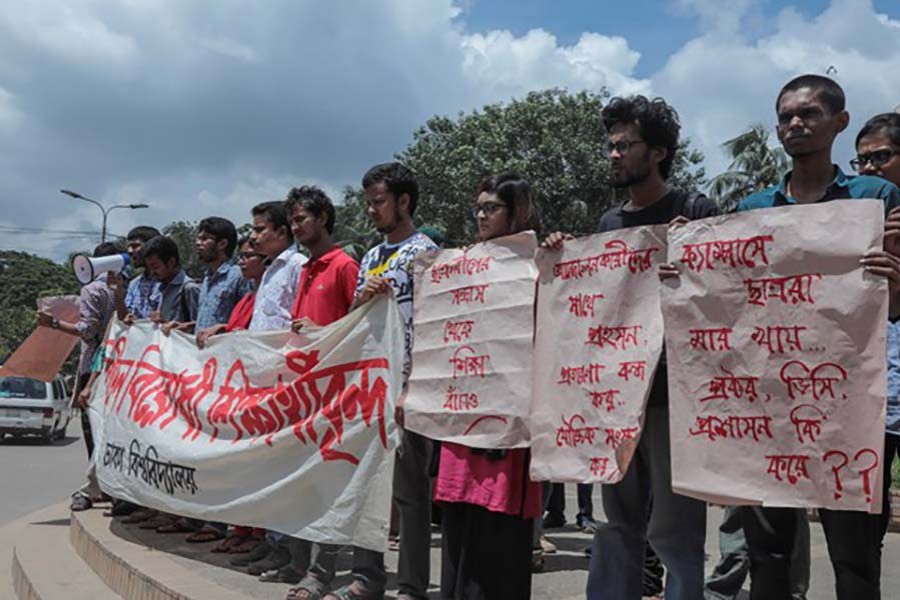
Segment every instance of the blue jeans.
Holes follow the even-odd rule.
[[[675,494],[672,490],[668,405],[648,405],[643,434],[625,477],[617,484],[602,486],[602,501],[608,523],[600,523],[594,536],[587,586],[587,600],[641,600],[646,546],[649,541],[667,569],[665,596],[667,600],[698,600],[703,598],[706,519],[706,504],[698,500]]]

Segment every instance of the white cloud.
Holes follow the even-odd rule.
[[[7,3],[0,13],[0,26],[16,37],[21,44],[45,51],[66,62],[85,62],[101,65],[121,65],[133,61],[138,55],[135,41],[129,36],[110,28],[100,15],[94,14],[94,8],[100,8],[96,2],[77,3],[30,0],[26,2]]]
[[[593,33],[584,33],[573,47],[560,47],[554,35],[536,28],[517,38],[508,31],[492,31],[485,34],[473,34],[462,38],[464,74],[480,87],[485,87],[495,94],[502,91],[515,94],[528,90],[557,86],[579,89],[586,88],[596,90],[605,87],[619,93],[630,93],[647,90],[646,82],[635,80],[632,75],[640,57],[639,53],[629,47],[627,41],[621,37],[608,37]]]
[[[852,119],[848,131],[839,138],[834,159],[846,169],[856,131],[869,116],[892,109],[900,95],[900,79],[893,75],[900,72],[900,40],[891,21],[876,14],[869,0],[833,0],[830,6],[820,14],[808,18],[790,7],[777,17],[774,31],[753,41],[721,34],[730,26],[730,21],[692,41],[672,56],[666,66],[652,78],[654,90],[670,99],[679,108],[686,130],[706,153],[708,172],[715,173],[725,168],[727,162],[718,147],[721,142],[742,132],[753,122],[775,125],[774,101],[781,86],[795,76],[805,73],[825,73],[832,65],[837,72],[832,74],[845,90]]]
[[[773,122],[776,91],[793,75],[835,67],[848,95],[854,130],[866,116],[894,107],[900,97],[900,20],[876,13],[869,0],[833,0],[827,9],[812,17],[789,9],[757,28],[762,0],[672,0],[683,10],[693,11],[701,20],[701,34],[674,53],[662,69],[647,78],[636,75],[641,53],[624,37],[585,32],[569,46],[542,28],[518,36],[506,30],[474,31],[465,29],[465,4],[451,0],[391,0],[345,4],[273,1],[221,0],[212,12],[206,4],[164,0],[43,0],[9,5],[0,17],[0,131],[15,133],[0,137],[0,215],[19,225],[41,226],[53,222],[69,228],[99,227],[95,208],[64,203],[56,190],[67,186],[108,203],[147,202],[148,211],[114,211],[110,228],[119,233],[140,222],[156,225],[217,214],[243,223],[252,204],[282,196],[293,184],[318,183],[338,199],[342,186],[356,183],[367,166],[387,159],[411,141],[412,132],[433,114],[454,114],[549,86],[664,95],[681,113],[685,131],[706,154],[709,173],[726,166],[718,146],[756,121]],[[65,241],[46,239],[28,248],[62,258],[71,250]],[[853,135],[842,135],[837,158],[846,161]],[[2,246],[21,242],[3,238]]]

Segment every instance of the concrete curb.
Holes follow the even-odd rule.
[[[129,600],[201,600],[205,599],[228,600],[241,600],[246,597],[202,577],[176,563],[163,552],[122,539],[110,530],[107,519],[90,511],[73,514],[70,527],[70,543],[81,558],[112,591]]]

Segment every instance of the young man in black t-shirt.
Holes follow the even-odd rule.
[[[706,520],[706,503],[672,493],[666,360],[664,352],[652,382],[641,440],[626,474],[618,484],[602,485],[602,502],[608,522],[599,525],[594,538],[587,589],[587,599],[615,598],[625,600],[641,599],[645,552],[648,540],[667,568],[665,597],[669,600],[695,600],[703,597]],[[661,99],[649,100],[641,95],[628,98],[613,98],[601,114],[609,136],[608,153],[614,187],[630,192],[625,203],[608,211],[601,217],[600,232],[645,225],[676,224],[719,214],[717,206],[703,195],[671,189],[667,182],[674,161],[680,127],[676,111]],[[565,236],[553,233],[544,245],[558,248]]]

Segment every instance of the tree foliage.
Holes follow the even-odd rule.
[[[770,134],[767,128],[761,124],[753,124],[748,131],[723,143],[722,146],[731,159],[731,163],[727,171],[713,178],[710,183],[710,195],[719,205],[723,211],[727,212],[734,209],[739,201],[749,195],[779,182],[789,168],[789,159],[781,147],[770,147],[768,143]]]
[[[460,113],[456,119],[435,115],[413,134],[413,143],[397,157],[417,174],[421,190],[415,222],[432,226],[443,232],[449,246],[458,246],[472,242],[476,230],[470,212],[477,184],[486,176],[507,171],[516,171],[531,182],[542,209],[544,228],[582,234],[595,232],[601,213],[624,198],[624,192],[617,192],[609,185],[609,168],[606,153],[607,136],[600,119],[600,112],[607,94],[586,92],[571,94],[563,90],[552,89],[528,94],[524,99],[490,105],[467,114]],[[378,240],[371,236],[358,190],[348,190],[338,217],[339,239],[355,248]],[[673,172],[672,185],[693,189],[703,185],[702,154],[692,149],[687,139],[681,145]]]

